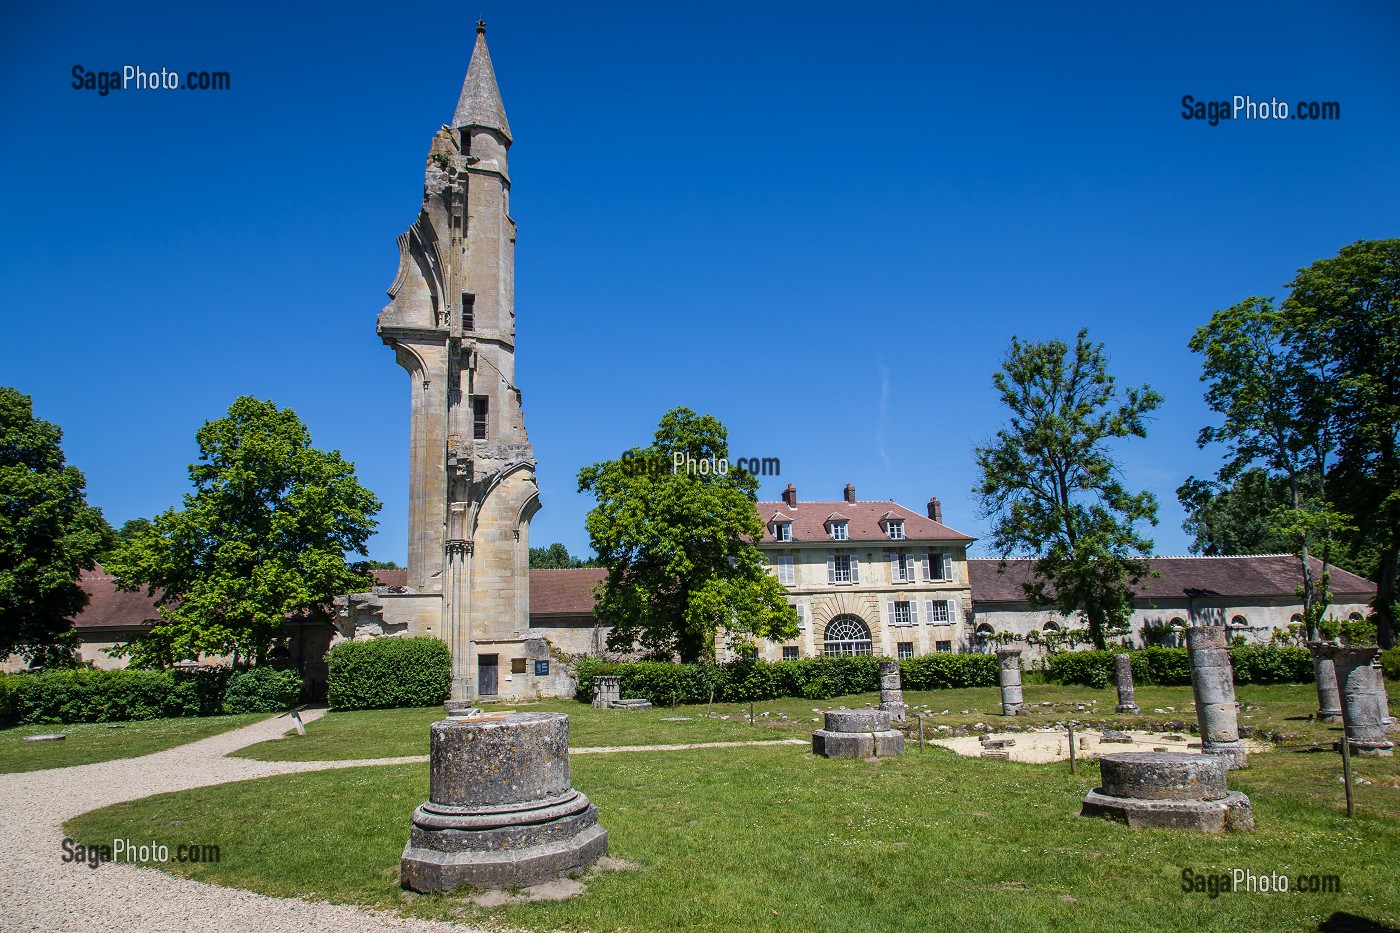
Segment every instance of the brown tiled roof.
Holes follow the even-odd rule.
[[[570,569],[530,569],[530,605],[529,610],[531,615],[591,615],[594,607],[593,587],[607,578],[607,570],[600,568],[574,568]]]
[[[371,570],[376,585],[392,587],[406,587],[408,582],[408,569],[393,569],[391,570]]]
[[[832,540],[824,524],[834,513],[847,519],[849,540],[857,542],[890,541],[879,523],[887,515],[904,519],[906,539],[969,542],[975,540],[919,513],[914,512],[889,500],[848,502],[842,500],[822,502],[800,500],[794,508],[781,501],[757,503],[757,509],[765,525],[762,543],[776,543],[767,525],[776,511],[781,511],[792,518],[792,542],[799,543]]]
[[[114,577],[103,570],[100,565],[93,570],[80,572],[79,584],[89,597],[88,604],[73,621],[74,627],[81,629],[114,628],[145,628],[151,621],[159,618],[154,597],[147,596],[144,588],[134,592],[122,592],[117,590]]]
[[[1225,557],[1155,557],[1150,559],[1152,569],[1160,575],[1142,580],[1139,587],[1142,597],[1164,599],[1209,596],[1238,597],[1294,597],[1300,584],[1298,558],[1291,554]],[[1021,558],[1007,561],[1005,572],[999,572],[1001,561],[994,559],[968,559],[969,578],[974,602],[1019,602],[1025,599],[1023,584],[1029,577],[1033,561]],[[1374,584],[1346,571],[1331,567],[1331,589],[1335,597],[1372,597],[1376,589]],[[1314,574],[1321,574],[1321,561],[1311,558]]]

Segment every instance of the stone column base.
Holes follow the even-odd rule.
[[[1080,816],[1097,816],[1124,822],[1130,829],[1149,828],[1171,828],[1207,833],[1219,833],[1229,830],[1254,830],[1252,808],[1246,794],[1231,790],[1223,799],[1210,801],[1146,800],[1114,797],[1101,793],[1101,789],[1094,789],[1085,796]]]
[[[1140,707],[1135,704],[1131,705],[1121,705],[1117,706],[1116,711],[1119,714],[1140,714]]]
[[[401,859],[401,886],[424,893],[449,892],[465,886],[480,888],[525,887],[586,869],[607,851],[607,833],[597,822],[597,810],[584,795],[575,791],[560,798],[514,808],[459,808],[427,803],[415,810],[410,837]]]
[[[1238,741],[1227,743],[1214,743],[1202,741],[1202,755],[1213,755],[1224,759],[1226,770],[1236,770],[1243,769],[1248,767],[1246,751],[1242,743]]]

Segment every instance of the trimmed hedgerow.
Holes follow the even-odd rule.
[[[302,679],[298,671],[268,667],[256,667],[234,673],[228,680],[223,699],[223,710],[229,714],[252,713],[273,713],[284,712],[293,706],[301,695]]]
[[[0,727],[7,727],[14,724],[15,720],[14,699],[14,684],[15,676],[0,674]]]
[[[1297,647],[1247,646],[1230,649],[1236,684],[1306,683],[1313,679],[1311,656],[1306,649]],[[1110,650],[1053,653],[1046,659],[1046,674],[1048,682],[1105,688],[1114,682],[1114,653]],[[1145,649],[1125,652],[1130,655],[1134,681],[1139,684],[1166,686],[1190,685],[1190,669],[1187,649],[1151,647]]]
[[[12,716],[15,722],[23,724],[42,723],[104,722],[156,719],[180,713],[172,711],[173,681],[169,671],[74,669],[16,675],[12,679]]]
[[[443,703],[450,694],[451,666],[450,651],[445,643],[430,637],[388,637],[362,641],[341,642],[327,654],[328,676],[328,704],[332,709],[345,710],[434,706]]]
[[[627,698],[645,698],[658,705],[707,702],[711,698],[721,702],[746,702],[797,696],[817,700],[877,690],[879,657],[824,657],[787,661],[742,660],[719,665],[683,664],[651,661],[612,662],[594,658],[582,658],[576,666],[577,698],[589,702],[593,695],[593,678],[598,675],[621,675],[621,694]],[[922,690],[994,685],[997,681],[997,662],[994,656],[939,654],[901,661],[904,688]]]

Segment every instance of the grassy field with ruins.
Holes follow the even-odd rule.
[[[840,706],[858,707],[878,704],[877,692],[820,701],[790,698],[753,703],[754,726],[749,726],[750,704],[718,704],[630,712],[600,711],[578,701],[558,700],[509,707],[513,709],[564,712],[570,715],[570,743],[575,748],[607,746],[809,738],[824,709]],[[1026,685],[1028,707],[1020,717],[1001,717],[998,688],[904,692],[912,712],[923,713],[927,737],[939,737],[938,727],[973,730],[978,724],[994,729],[1047,727],[1073,720],[1082,726],[1186,732],[1196,722],[1191,687],[1138,687],[1136,696],[1142,712],[1134,716],[1115,714],[1115,690],[1059,685]],[[377,711],[333,712],[307,726],[307,735],[256,744],[237,754],[262,760],[342,760],[419,755],[427,753],[428,726],[443,715],[441,707]],[[1338,727],[1312,723],[1307,717],[1317,707],[1315,688],[1303,685],[1237,686],[1241,725],[1289,744],[1332,741]],[[909,723],[910,738],[917,739],[917,726]]]
[[[69,821],[69,834],[90,843],[120,837],[219,845],[219,863],[167,867],[202,881],[272,894],[372,906],[418,916],[466,920],[491,927],[548,930],[894,930],[1195,928],[1220,931],[1310,929],[1345,915],[1400,927],[1400,759],[1356,759],[1358,816],[1346,819],[1339,756],[1319,748],[1327,730],[1297,719],[1316,704],[1306,688],[1241,688],[1242,722],[1286,726],[1297,737],[1251,757],[1249,770],[1231,773],[1229,783],[1252,798],[1258,830],[1212,837],[1171,830],[1137,830],[1077,815],[1081,798],[1098,780],[1097,763],[1037,765],[964,757],[934,747],[879,761],[833,761],[787,745],[580,755],[573,760],[573,783],[598,805],[613,857],[626,865],[588,876],[582,893],[565,900],[481,905],[466,896],[416,895],[400,890],[397,871],[412,811],[428,795],[426,763],[314,772],[211,787],[116,805]],[[575,747],[807,736],[816,702],[794,700],[755,705],[759,724],[749,727],[747,705],[712,709],[729,720],[704,720],[705,707],[644,713],[599,712],[577,703],[539,704],[571,712]],[[274,742],[324,758],[424,754],[432,710],[329,715],[308,727],[308,736]],[[1339,877],[1340,893],[1184,893],[1180,877],[1185,868],[1208,875],[1233,870]],[[937,724],[1008,721],[991,714],[995,690],[905,694],[917,706],[937,696],[926,730]],[[1071,703],[1070,707],[1035,707],[1025,721],[1090,720],[1093,706],[1112,708],[1111,691],[1031,686],[1029,702]],[[1142,688],[1138,697],[1148,721],[1188,711],[1190,690]],[[670,715],[691,715],[691,723],[662,722]],[[853,707],[870,698],[861,695],[838,701]]]

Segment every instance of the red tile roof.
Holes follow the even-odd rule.
[[[905,519],[905,539],[921,541],[971,542],[975,539],[952,529],[943,524],[888,500],[850,502],[841,500],[826,502],[800,501],[793,507],[782,501],[757,503],[757,509],[765,527],[761,543],[776,543],[769,526],[775,514],[780,513],[792,522],[792,542],[799,543],[833,540],[824,525],[832,514],[847,519],[849,540],[857,542],[891,541],[879,522],[886,516]]]
[[[376,585],[390,587],[406,587],[408,582],[408,569],[393,569],[391,570],[371,570]]]
[[[105,572],[99,564],[94,570],[81,572],[78,583],[89,596],[89,602],[74,621],[74,627],[82,629],[111,628],[146,628],[151,621],[159,618],[154,597],[148,597],[144,588],[132,593],[118,591],[113,576]]]
[[[1152,568],[1160,575],[1142,580],[1138,588],[1143,597],[1164,599],[1209,596],[1238,597],[1293,597],[1300,584],[1298,558],[1290,554],[1225,557],[1155,557],[1150,559]],[[1023,584],[1029,577],[1033,560],[1021,559],[1007,561],[1005,572],[998,572],[1001,561],[994,559],[968,559],[969,578],[974,602],[1019,602],[1025,599]],[[1336,597],[1363,597],[1369,601],[1376,591],[1375,584],[1334,566],[1331,570],[1331,589]],[[1322,563],[1314,557],[1311,561],[1315,574],[1320,574]]]
[[[570,569],[530,569],[530,615],[592,615],[594,602],[592,588],[606,578],[607,570],[600,568],[574,568]]]

